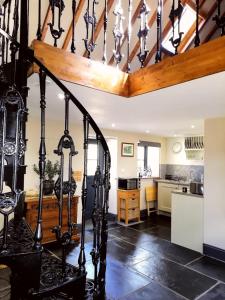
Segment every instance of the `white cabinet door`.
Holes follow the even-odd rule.
[[[171,212],[171,192],[176,189],[178,189],[178,185],[170,184],[158,183],[158,210],[164,211],[167,212]]]

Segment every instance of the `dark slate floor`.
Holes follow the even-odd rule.
[[[163,216],[152,215],[144,222],[139,224],[126,227],[111,223],[109,227],[109,235],[107,261],[106,288],[107,294],[107,300],[178,300],[185,299],[208,300],[225,300],[225,263],[202,255],[194,251],[170,243],[170,218]],[[92,231],[89,225],[86,232],[86,252],[88,277],[93,279],[93,269],[90,254],[92,247]],[[76,265],[79,253],[79,247],[71,247],[67,257],[67,262]],[[57,250],[53,244],[48,248],[53,251],[56,255],[60,255],[60,251]]]
[[[111,300],[175,300],[180,299],[221,300],[225,300],[225,263],[211,258],[206,257],[194,251],[170,243],[170,231],[171,225],[170,218],[163,216],[159,216],[155,215],[148,218],[145,222],[135,225],[127,227],[115,225],[109,229],[108,256],[106,283],[107,298]],[[88,254],[88,259],[87,268],[89,277],[93,278],[91,258]],[[73,250],[68,257],[70,264],[75,258],[75,254],[76,250]],[[90,241],[87,244],[90,251],[91,245]]]

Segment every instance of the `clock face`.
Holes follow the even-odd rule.
[[[179,153],[182,149],[182,144],[179,142],[175,142],[172,147],[173,152],[175,153]]]

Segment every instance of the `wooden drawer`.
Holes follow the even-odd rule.
[[[128,198],[130,199],[125,200],[127,199],[121,199],[120,208],[125,209],[126,207],[126,200],[127,202],[127,208],[129,209],[131,208],[135,208],[139,207],[139,199],[137,198]]]
[[[129,209],[127,212],[128,216],[128,220],[139,218],[140,214],[139,208],[132,208],[134,209]],[[123,219],[125,219],[126,215],[126,211],[125,209],[121,209],[120,216]]]
[[[128,198],[132,198],[139,197],[140,193],[139,190],[129,190],[125,191],[123,190],[119,190],[118,193],[118,197],[121,198],[125,199]]]

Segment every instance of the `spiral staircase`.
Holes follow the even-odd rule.
[[[0,233],[0,263],[9,267],[11,271],[11,299],[103,299],[105,294],[106,252],[107,246],[107,229],[108,195],[110,187],[110,153],[103,135],[90,115],[74,95],[47,69],[43,63],[34,56],[33,50],[28,47],[28,1],[15,0],[13,7],[10,0],[4,2],[0,12],[0,40],[1,44],[0,51],[0,213],[4,219],[3,229]],[[55,151],[60,161],[60,171],[54,187],[54,192],[57,198],[59,216],[58,223],[53,229],[58,244],[62,250],[62,257],[58,258],[42,246],[43,185],[46,162],[46,145],[45,141],[46,125],[46,107],[48,100],[46,96],[46,77],[50,78],[61,90],[64,95],[64,130]],[[26,134],[26,125],[29,108],[27,101],[28,92],[27,79],[28,70],[34,64],[39,67],[40,103],[40,117],[39,180],[39,191],[38,214],[35,233],[33,233],[23,216],[24,206],[24,176],[26,172],[25,157],[27,145]],[[82,187],[82,220],[80,234],[80,252],[78,262],[74,262],[75,267],[66,262],[66,249],[70,245],[74,229],[77,225],[72,222],[71,213],[71,200],[76,191],[77,185],[72,175],[73,161],[78,153],[73,137],[70,132],[69,111],[72,106],[76,107],[83,116],[83,152],[84,157]],[[95,134],[98,150],[97,168],[95,173],[93,185],[95,193],[95,200],[92,214],[93,228],[93,247],[91,253],[94,272],[94,280],[88,280],[86,274],[85,241],[85,210],[88,193],[87,186],[87,158],[90,128]],[[65,196],[67,200],[67,229],[62,231],[62,207]],[[68,179],[65,175],[64,165],[68,166]],[[68,156],[64,155],[67,150]]]

